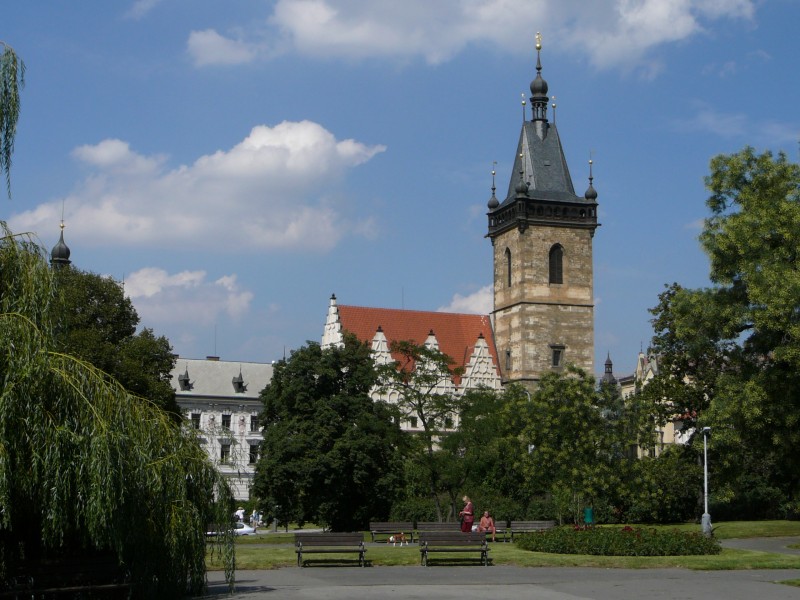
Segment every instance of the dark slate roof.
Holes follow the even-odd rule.
[[[529,183],[528,196],[533,199],[575,203],[595,204],[583,197],[576,195],[556,125],[545,121],[526,121],[523,125],[517,149],[514,166],[510,179],[507,197],[502,204],[511,203],[517,194],[516,190],[522,174],[525,182]],[[542,132],[541,138],[538,132]]]
[[[56,265],[67,265],[72,262],[69,260],[71,252],[64,240],[63,227],[62,227],[58,243],[54,246],[51,252],[51,264]]]

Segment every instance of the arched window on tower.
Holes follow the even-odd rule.
[[[563,284],[563,248],[560,244],[556,244],[550,249],[549,258],[549,284]]]
[[[511,253],[510,249],[506,248],[505,253],[505,260],[506,280],[506,284],[509,288],[512,284],[512,268]]]

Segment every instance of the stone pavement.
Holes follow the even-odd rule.
[[[718,571],[693,571],[678,569],[638,569],[543,568],[439,566],[435,567],[326,567],[288,568],[265,571],[237,571],[237,589],[233,596],[227,596],[227,589],[219,573],[210,573],[210,598],[232,598],[242,600],[353,600],[382,599],[475,600],[489,598],[500,600],[531,598],[539,600],[630,600],[653,599],[690,600],[800,600],[800,589],[774,583],[779,580],[800,578],[800,570]]]
[[[490,598],[496,600],[518,600],[524,597],[545,600],[800,600],[800,588],[776,584],[781,580],[800,579],[800,569],[788,570],[696,571],[677,569],[528,568],[499,566],[367,567],[334,566],[330,567],[285,568],[263,571],[237,571],[237,590],[229,597],[223,575],[218,572],[209,573],[209,595],[205,598],[248,600],[349,600],[384,599],[471,600]],[[786,548],[787,544],[800,542],[800,538],[766,538],[755,540],[732,540],[724,542],[725,546],[772,552],[796,552]]]

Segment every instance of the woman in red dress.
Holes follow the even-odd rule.
[[[461,523],[461,532],[471,532],[474,519],[474,510],[473,505],[469,497],[465,495],[462,499],[465,504],[465,506],[459,514],[462,518]]]

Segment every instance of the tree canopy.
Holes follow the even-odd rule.
[[[175,422],[180,421],[180,412],[170,380],[170,374],[175,362],[170,343],[164,336],[157,337],[151,329],[145,328],[136,334],[139,317],[130,299],[125,296],[122,286],[111,278],[67,266],[55,269],[55,280],[61,307],[55,338],[58,349],[86,361],[115,378],[125,388],[136,395],[147,399],[173,415]]]
[[[136,598],[173,598],[189,592],[200,593],[205,586],[206,524],[225,521],[229,514],[230,491],[192,433],[173,426],[165,412],[134,396],[91,364],[57,349],[53,335],[58,313],[56,287],[44,251],[25,236],[14,236],[0,220],[0,446],[0,581],[6,580],[20,564],[44,558],[110,553],[131,573]],[[232,533],[223,544],[229,578],[233,576]]]
[[[718,510],[748,512],[750,516],[778,516],[781,502],[796,500],[800,489],[800,300],[800,165],[790,162],[785,154],[757,153],[749,147],[738,153],[713,157],[706,185],[711,194],[706,203],[710,211],[699,239],[710,260],[712,287],[690,290],[675,284],[666,290],[653,312],[656,329],[654,348],[667,368],[661,379],[704,426],[711,426],[712,481]]]
[[[449,495],[451,513],[455,508],[456,499],[459,495],[460,480],[453,478],[454,470],[448,455],[439,451],[438,441],[455,428],[461,408],[461,396],[457,394],[452,379],[454,375],[460,374],[460,369],[453,368],[454,360],[436,348],[403,340],[390,343],[391,354],[398,360],[377,366],[378,388],[382,397],[390,399],[403,420],[418,424],[419,428],[411,442],[411,459],[416,462],[417,470],[427,482],[428,493],[435,506],[437,517],[440,521],[444,517],[438,494],[443,491]]]
[[[369,394],[376,378],[369,347],[348,334],[341,348],[322,349],[317,343],[310,342],[275,365],[271,382],[262,393],[264,438],[261,456],[257,465],[254,487],[265,513],[275,515],[283,521],[294,520],[322,523],[337,531],[366,529],[370,519],[385,520],[400,484],[402,437],[392,408],[382,401],[374,401]]]

